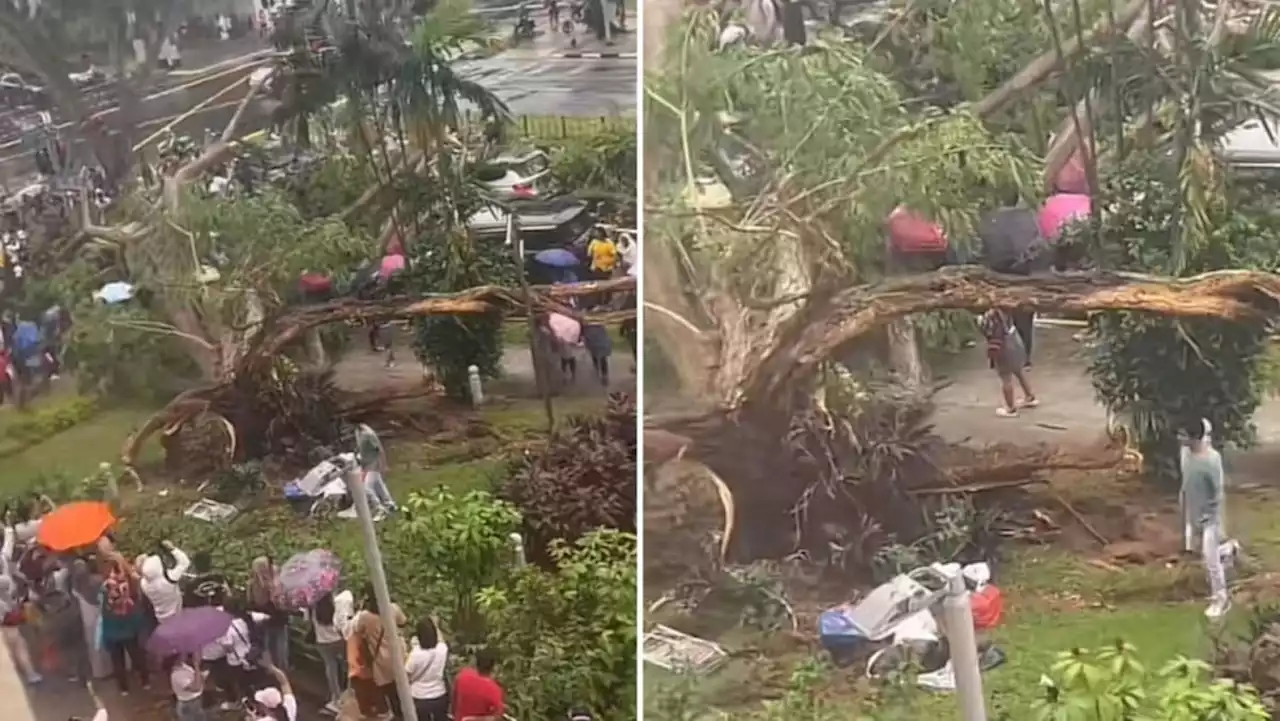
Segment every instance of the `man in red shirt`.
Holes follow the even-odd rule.
[[[453,720],[458,721],[469,721],[482,718],[501,719],[505,712],[504,695],[501,686],[491,677],[496,661],[493,653],[486,649],[481,649],[476,656],[475,666],[464,668],[458,675],[453,686]]]

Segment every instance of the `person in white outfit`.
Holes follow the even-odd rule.
[[[1199,534],[1201,559],[1204,564],[1210,588],[1210,604],[1205,613],[1211,619],[1221,618],[1229,609],[1231,605],[1225,577],[1224,548],[1229,559],[1234,557],[1236,544],[1226,540],[1225,521],[1225,475],[1221,455],[1209,441],[1212,427],[1205,419],[1195,419],[1183,425],[1182,434],[1185,442],[1180,452],[1181,488],[1179,497],[1186,528],[1185,539],[1189,550],[1195,536]]]
[[[346,687],[343,673],[346,663],[346,640],[350,633],[350,627],[354,609],[354,597],[350,591],[343,591],[337,594],[327,594],[319,599],[306,613],[313,625],[317,650],[322,660],[329,696],[325,710],[335,715],[339,714],[339,701]]]
[[[191,565],[189,557],[169,541],[163,541],[162,546],[174,562],[173,568],[166,568],[164,561],[157,555],[145,556],[140,562],[141,581],[140,586],[153,607],[157,621],[162,622],[172,617],[182,610],[183,604],[182,592],[179,584]]]
[[[424,618],[418,624],[406,665],[406,671],[410,684],[410,689],[419,721],[449,721],[449,706],[448,689],[445,679],[448,656],[448,646],[439,636],[437,626],[432,618]]]

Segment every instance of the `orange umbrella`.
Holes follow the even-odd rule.
[[[84,501],[63,504],[42,518],[36,540],[45,547],[55,551],[64,551],[95,543],[117,521],[107,503],[101,502]]]

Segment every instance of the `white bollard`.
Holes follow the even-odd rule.
[[[513,531],[510,535],[510,539],[513,545],[516,561],[518,566],[522,567],[527,564],[527,559],[522,534]]]
[[[468,376],[471,399],[474,406],[478,407],[483,403],[484,399],[479,369],[477,365],[472,364],[468,368]]]

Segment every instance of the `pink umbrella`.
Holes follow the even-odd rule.
[[[1048,198],[1041,210],[1038,217],[1038,225],[1043,238],[1053,241],[1058,239],[1067,225],[1074,221],[1089,218],[1091,211],[1091,200],[1089,195],[1065,193],[1059,193]]]
[[[893,248],[900,252],[913,253],[946,252],[948,245],[948,240],[942,228],[925,217],[900,205],[888,217],[886,222],[888,234]]]
[[[558,313],[551,313],[548,318],[548,324],[554,337],[563,343],[571,345],[577,345],[581,343],[581,325],[574,319]]]
[[[404,256],[400,254],[390,254],[383,257],[381,263],[379,273],[384,279],[389,277],[397,272],[404,270],[407,264]]]

